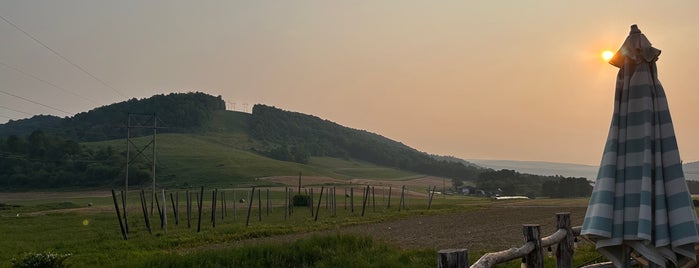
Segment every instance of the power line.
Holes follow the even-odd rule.
[[[29,99],[6,92],[7,91],[0,90],[0,93],[4,93],[4,94],[12,96],[29,102],[48,108],[64,113],[68,115],[73,115],[73,113],[68,112],[51,106],[34,101],[30,99]]]
[[[0,104],[0,108],[1,108],[12,111],[24,114],[31,116],[32,116],[32,114],[18,110],[11,108],[1,105]]]
[[[0,19],[1,19],[13,27],[21,32],[34,41],[50,51],[54,54],[70,64],[76,68],[112,90],[118,94],[122,97],[126,98],[127,97],[115,88],[109,85],[105,82],[89,72],[77,64],[71,61],[39,40],[10,21],[1,15],[0,14]]]
[[[95,101],[64,88],[54,84],[22,70],[13,66],[7,64],[1,61],[0,60],[0,65],[13,70],[24,75],[39,81],[58,89],[71,94],[82,99],[92,103],[95,104],[99,105],[99,103]]]

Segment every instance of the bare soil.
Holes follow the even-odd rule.
[[[218,245],[223,247],[230,246],[241,246],[269,242],[289,242],[312,235],[345,234],[353,234],[368,235],[375,239],[399,246],[403,248],[429,248],[437,250],[451,248],[466,248],[473,251],[498,251],[513,247],[520,247],[523,243],[522,224],[540,224],[543,237],[555,232],[556,212],[570,212],[573,227],[581,225],[587,208],[583,206],[493,206],[470,211],[440,215],[430,215],[414,216],[404,219],[352,226],[328,230],[252,239],[234,242],[227,245]]]

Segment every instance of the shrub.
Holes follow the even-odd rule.
[[[72,254],[62,254],[46,251],[47,252],[31,253],[26,253],[21,260],[14,259],[10,262],[12,262],[12,267],[17,268],[32,268],[36,267],[49,268],[57,268],[68,267],[64,262]]]
[[[308,195],[304,195],[298,194],[293,196],[293,206],[308,206],[310,201],[310,197]]]

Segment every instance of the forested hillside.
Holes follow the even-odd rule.
[[[161,128],[158,132],[189,132],[207,123],[214,111],[225,110],[225,103],[220,96],[216,97],[202,93],[174,93],[166,95],[157,95],[139,100],[134,98],[127,101],[104,106],[63,119],[51,116],[35,116],[29,119],[12,121],[0,126],[0,137],[6,137],[10,135],[17,135],[21,136],[28,135],[35,130],[40,129],[47,133],[53,134],[77,141],[97,141],[113,139],[120,139],[126,137],[126,127],[129,113],[144,114],[156,114],[159,119],[157,123]],[[145,124],[153,122],[132,122],[132,124]]]
[[[418,151],[403,144],[370,132],[348,128],[327,120],[324,120],[314,116],[285,111],[277,108],[263,105],[254,105],[250,124],[250,133],[253,138],[273,143],[276,147],[265,153],[281,160],[291,160],[302,162],[309,156],[325,156],[358,159],[381,165],[432,175],[471,180],[476,178],[483,170],[477,167],[465,165],[456,161],[438,160],[423,152]]]
[[[95,186],[111,184],[118,175],[123,173],[123,158],[110,147],[105,147],[94,150],[84,147],[73,141],[39,131],[35,131],[27,137],[12,135],[4,139],[0,137],[0,184],[4,190],[13,189],[43,188],[81,186]],[[130,173],[133,177],[142,180],[148,179],[150,174],[134,166]]]

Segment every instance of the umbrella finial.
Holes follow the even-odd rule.
[[[641,33],[641,32],[637,25],[636,24],[632,24],[634,25],[631,25],[631,29],[630,34]]]

